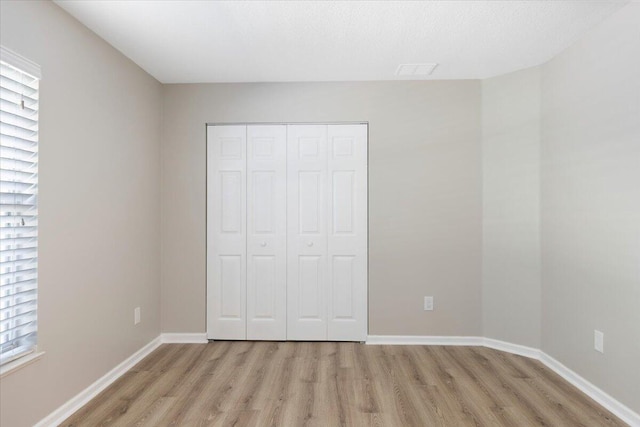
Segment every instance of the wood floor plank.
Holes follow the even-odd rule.
[[[176,397],[162,397],[155,400],[152,404],[145,407],[140,416],[139,416],[130,424],[136,427],[153,427],[159,425],[166,418],[166,414],[170,408],[176,401]]]
[[[504,363],[501,352],[489,349],[477,349],[473,348],[469,350],[477,360],[481,361],[482,365],[488,374],[495,379],[494,387],[499,390],[503,396],[510,397],[512,400],[511,408],[518,408],[515,410],[509,409],[508,412],[519,414],[520,419],[528,425],[554,426],[554,418],[560,419],[557,415],[555,416],[549,412],[551,408],[547,408],[534,396],[523,388],[523,383],[531,375],[508,364]],[[519,356],[507,355],[510,357],[517,357]]]
[[[62,426],[88,427],[105,426],[236,426],[283,427],[370,426],[390,427],[423,426],[454,427],[477,426],[586,426],[625,426],[623,422],[537,361],[482,347],[410,346],[369,346],[356,343],[310,342],[245,342],[240,341],[203,344],[167,344],[161,346],[64,422]]]
[[[510,359],[510,363],[531,371],[532,375],[525,381],[528,385],[535,393],[546,401],[550,405],[563,414],[565,418],[573,420],[576,426],[583,426],[600,425],[603,427],[612,425],[616,425],[616,420],[609,418],[604,408],[593,408],[590,399],[581,393],[571,394],[573,387],[559,376],[545,368],[540,362],[518,357]],[[566,398],[567,394],[573,397],[570,399]]]

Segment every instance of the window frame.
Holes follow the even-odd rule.
[[[38,201],[38,171],[39,123],[39,101],[41,74],[41,70],[39,65],[3,46],[0,46],[0,60],[4,68],[14,69],[17,75],[27,77],[37,82],[34,94],[36,94],[35,101],[35,114],[25,120],[34,122],[35,133],[33,149],[27,151],[31,151],[35,158],[34,167],[30,168],[26,167],[22,169],[15,168],[13,173],[26,175],[34,173],[28,180],[16,180],[15,175],[12,180],[8,179],[3,183],[8,185],[8,189],[12,186],[33,184],[32,193],[19,192],[21,198],[30,193],[33,197],[33,202],[24,204],[31,207],[36,211],[27,220],[34,220],[34,223],[27,226],[33,229],[34,245],[26,248],[18,248],[22,252],[26,251],[33,256],[26,256],[23,260],[30,260],[29,267],[34,264],[34,278],[28,280],[35,282],[32,289],[23,292],[32,292],[34,296],[32,302],[35,307],[31,310],[16,315],[14,309],[9,309],[14,312],[4,320],[9,321],[21,315],[26,316],[30,312],[34,312],[33,321],[26,324],[32,324],[34,330],[22,336],[33,334],[33,343],[26,346],[20,346],[0,353],[0,378],[13,370],[39,359],[43,353],[38,351],[38,288],[39,284],[38,275],[38,232],[39,228],[37,222],[39,215],[37,211]],[[21,256],[16,255],[16,247],[12,244],[6,251],[11,255],[6,255],[12,269],[8,272],[20,271],[16,268],[20,264]],[[16,101],[11,100],[11,94],[6,98],[2,98],[3,105],[1,113],[17,117],[21,120],[16,114],[15,109],[11,110],[4,107]],[[28,329],[24,324],[10,325],[9,330],[23,328]],[[19,157],[7,157],[8,162],[19,163]],[[18,136],[10,136],[6,139],[13,138],[13,147],[15,151]],[[7,218],[16,213],[10,210],[5,210]],[[23,81],[15,86],[23,88],[27,85]],[[9,293],[9,298],[15,298],[16,293],[14,288],[13,293]],[[18,130],[23,126],[13,124]],[[11,93],[12,88],[7,90],[7,94]],[[22,109],[26,108],[23,99]],[[21,220],[23,225],[25,224],[23,216]],[[11,149],[12,145],[8,145],[7,149]],[[0,285],[6,285],[3,280]],[[11,82],[12,75],[7,81]],[[2,204],[8,203],[2,200]],[[4,267],[1,271],[5,273]],[[13,227],[9,226],[8,231]],[[10,285],[15,285],[8,281]],[[22,96],[25,99],[23,91]]]

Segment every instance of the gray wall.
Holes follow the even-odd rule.
[[[540,257],[539,151],[540,147],[540,69],[535,67],[482,81],[482,102],[483,136],[482,151],[483,173],[483,259],[482,285],[483,333],[487,337],[540,349],[541,308]]]
[[[1,1],[1,44],[42,65],[40,120],[40,164],[39,349],[46,352],[40,360],[0,379],[0,425],[15,427],[33,425],[157,336],[160,332],[159,291],[160,123],[161,85],[50,1]],[[142,324],[133,326],[133,308],[142,306]]]
[[[636,411],[640,412],[640,109],[640,3],[630,3],[542,68],[541,226],[542,234],[542,349],[549,354]],[[594,328],[605,333],[605,354],[593,350]]]
[[[236,84],[165,85],[164,90],[164,117],[162,159],[162,331],[167,332],[205,332],[205,122],[289,122],[370,121],[369,162],[370,211],[369,272],[369,333],[407,335],[481,335],[481,120],[480,115],[481,89],[479,81],[440,81],[434,82]],[[434,295],[436,309],[432,312],[423,311],[424,295]]]

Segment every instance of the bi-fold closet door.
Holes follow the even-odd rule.
[[[212,125],[207,128],[207,330],[209,339],[290,340],[364,340],[367,332],[367,126],[358,125]]]
[[[232,125],[226,126],[208,126],[207,131],[207,308],[208,338],[213,339],[285,340],[286,334],[286,125],[252,126]]]

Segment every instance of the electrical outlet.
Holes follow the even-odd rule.
[[[424,299],[424,310],[427,311],[432,311],[434,308],[434,300],[432,296],[425,296]]]
[[[600,331],[596,330],[594,330],[594,349],[600,353],[604,353],[604,333]]]
[[[141,319],[141,311],[140,307],[136,307],[134,310],[134,325],[136,325],[140,323]]]

